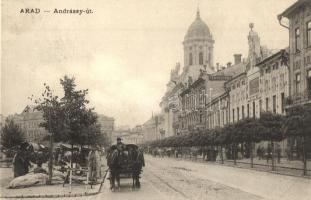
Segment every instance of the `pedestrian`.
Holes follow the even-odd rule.
[[[266,154],[267,164],[268,164],[270,159],[272,159],[272,149],[270,144],[269,143],[267,149]]]
[[[13,168],[14,178],[25,175],[26,174],[25,172],[24,163],[24,159],[22,155],[22,153],[20,149],[19,148],[14,156],[13,161]]]
[[[101,170],[102,165],[101,156],[99,150],[100,152],[100,148],[101,147],[97,146],[95,151],[96,163],[96,172],[97,180],[101,178],[102,177]]]
[[[97,164],[95,150],[95,148],[94,145],[88,155],[88,176],[90,181],[92,182],[96,182],[97,180],[97,174],[96,176],[97,169],[96,171]]]

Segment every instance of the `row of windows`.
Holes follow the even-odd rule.
[[[278,70],[279,68],[279,62],[274,63],[272,66],[270,66],[266,67],[264,71],[265,74],[268,74],[274,70]]]
[[[300,29],[299,27],[295,29],[295,49],[296,53],[299,53],[301,50],[301,44],[300,40],[301,36]],[[306,23],[306,34],[307,44],[306,42],[307,47],[311,47],[311,21],[310,21]]]
[[[199,65],[203,65],[204,64],[203,53],[204,52],[200,52],[199,55]],[[193,54],[191,53],[189,53],[189,64],[190,66],[193,65]]]
[[[38,131],[34,130],[36,131],[27,131],[27,133],[28,137],[33,138],[37,138],[41,136],[42,134],[43,133]]]
[[[239,88],[243,85],[245,85],[245,80],[240,80],[242,81],[238,81],[234,83],[231,85],[231,89],[233,90],[237,88]]]
[[[301,91],[302,93],[301,88],[301,73],[296,73],[295,76],[295,86],[296,92],[298,95]],[[308,84],[311,82],[311,70],[308,70],[307,73],[307,77],[308,83],[307,88],[310,89],[311,87],[311,85]]]
[[[202,90],[199,94],[189,95],[185,95],[185,97],[183,97],[182,102],[183,109],[197,108],[201,106],[201,105],[205,105],[206,101],[206,97],[205,90]]]
[[[247,112],[245,116],[245,110],[244,106],[241,106],[241,111],[239,106],[235,109],[232,109],[232,121],[235,122],[235,118],[236,116],[238,121],[239,120],[246,118],[244,117],[255,117],[256,109],[256,105],[254,101],[253,103],[252,110],[253,108],[252,116],[250,116],[250,107],[248,103],[247,106]],[[277,113],[277,97],[278,96],[274,95],[272,97],[272,110],[270,108],[269,101],[270,101],[269,97],[265,98],[265,111],[271,111],[274,113]],[[281,112],[284,113],[285,98],[284,93],[282,93],[280,94],[281,102]],[[263,111],[262,106],[262,101],[260,98],[259,103],[259,111],[261,112]]]
[[[208,125],[210,129],[217,127],[221,127],[227,124],[228,124],[228,110],[222,110],[221,112],[219,111],[215,112],[210,115],[209,114],[208,121]]]

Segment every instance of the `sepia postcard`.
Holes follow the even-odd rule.
[[[64,199],[185,200],[311,200],[311,0],[94,0],[1,0],[0,147],[0,199]]]

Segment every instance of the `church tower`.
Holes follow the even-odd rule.
[[[195,21],[191,24],[184,38],[183,44],[184,48],[184,65],[186,70],[192,68],[195,70],[206,69],[207,73],[213,73],[213,58],[214,40],[209,28],[206,24],[201,18],[199,9],[198,8]]]

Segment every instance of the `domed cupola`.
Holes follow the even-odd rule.
[[[184,39],[185,42],[190,40],[199,39],[212,39],[212,34],[211,36],[210,30],[206,23],[201,19],[199,10],[198,9],[197,14],[195,21],[189,27]]]
[[[214,42],[213,37],[209,28],[205,22],[201,19],[200,14],[199,9],[197,12],[195,21],[190,25],[184,38],[183,46],[184,46],[184,67],[199,66],[195,68],[201,69],[204,67],[205,69],[209,67],[210,71],[213,67],[213,56]]]

